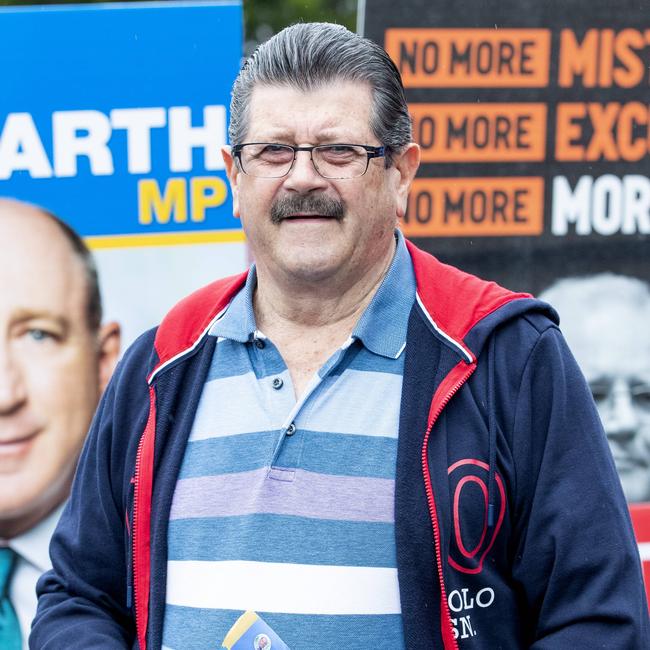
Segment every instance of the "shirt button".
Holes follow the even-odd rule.
[[[283,385],[283,380],[279,377],[275,377],[272,381],[272,385],[274,389],[279,390]]]
[[[263,349],[265,347],[265,343],[264,340],[257,338],[254,341],[255,346],[259,349]]]
[[[295,433],[296,429],[296,428],[294,423],[291,423],[288,428],[287,427],[286,434],[287,436],[291,436]]]

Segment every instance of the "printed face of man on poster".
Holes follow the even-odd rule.
[[[97,402],[113,370],[119,350],[119,326],[112,322],[101,327],[101,307],[95,267],[88,251],[78,237],[57,219],[37,208],[20,202],[0,199],[0,390],[0,544],[13,550],[16,558],[8,589],[23,628],[29,625],[36,603],[34,588],[37,576],[49,566],[47,551],[57,509],[67,498],[78,457]]]
[[[607,273],[584,278],[571,278],[559,281],[539,297],[551,303],[559,312],[561,321],[560,326],[592,390],[628,502],[650,502],[650,288],[643,281]]]

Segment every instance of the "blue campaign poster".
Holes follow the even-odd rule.
[[[97,259],[106,318],[121,322],[125,346],[144,329],[157,323],[173,303],[194,289],[218,277],[241,271],[248,263],[241,223],[232,216],[232,202],[220,150],[227,142],[230,89],[241,64],[243,21],[241,1],[207,2],[154,2],[0,8],[0,197],[11,197],[43,206],[63,219],[85,238]]]
[[[231,202],[220,151],[226,139],[230,87],[240,65],[242,48],[242,11],[241,2],[162,2],[3,9],[0,13],[1,96],[0,109],[0,193],[46,205],[98,247],[136,245],[162,241],[231,241],[240,223],[231,216]]]

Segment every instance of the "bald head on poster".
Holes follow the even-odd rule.
[[[607,273],[587,277],[562,279],[541,294],[541,298],[553,304],[560,314],[561,328],[588,381],[602,420],[625,494],[629,502],[650,501],[650,288],[647,283],[635,278]]]
[[[95,408],[115,365],[119,349],[120,332],[117,323],[101,324],[102,313],[96,268],[90,253],[78,235],[56,217],[38,207],[12,200],[0,199],[0,361],[0,546],[12,548],[12,561],[16,564],[10,589],[22,628],[35,611],[34,577],[28,591],[16,582],[30,583],[29,576],[49,568],[47,546],[61,506],[67,497],[78,457]]]

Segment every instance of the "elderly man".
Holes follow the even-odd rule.
[[[36,582],[41,573],[50,568],[48,550],[50,538],[68,494],[79,453],[97,403],[114,367],[119,346],[119,331],[115,323],[100,327],[101,307],[96,271],[89,252],[77,235],[55,217],[33,206],[9,200],[0,200],[0,449],[0,647],[4,650],[26,647],[31,622],[36,610]]]
[[[398,70],[380,47],[333,24],[300,24],[286,29],[261,46],[245,64],[233,88],[229,150],[224,152],[236,214],[241,218],[256,261],[247,275],[218,281],[183,301],[127,354],[100,407],[69,502],[51,546],[55,569],[41,580],[39,611],[31,636],[33,648],[125,648],[138,641],[139,648],[213,649],[245,609],[258,611],[290,648],[363,648],[648,647],[647,616],[638,558],[623,496],[591,396],[546,305],[447,267],[406,242],[397,228],[419,160]]]
[[[560,280],[540,296],[554,305],[560,314],[562,331],[587,379],[598,408],[626,497],[629,502],[650,501],[650,289],[647,284],[634,278],[605,273],[593,276]]]

